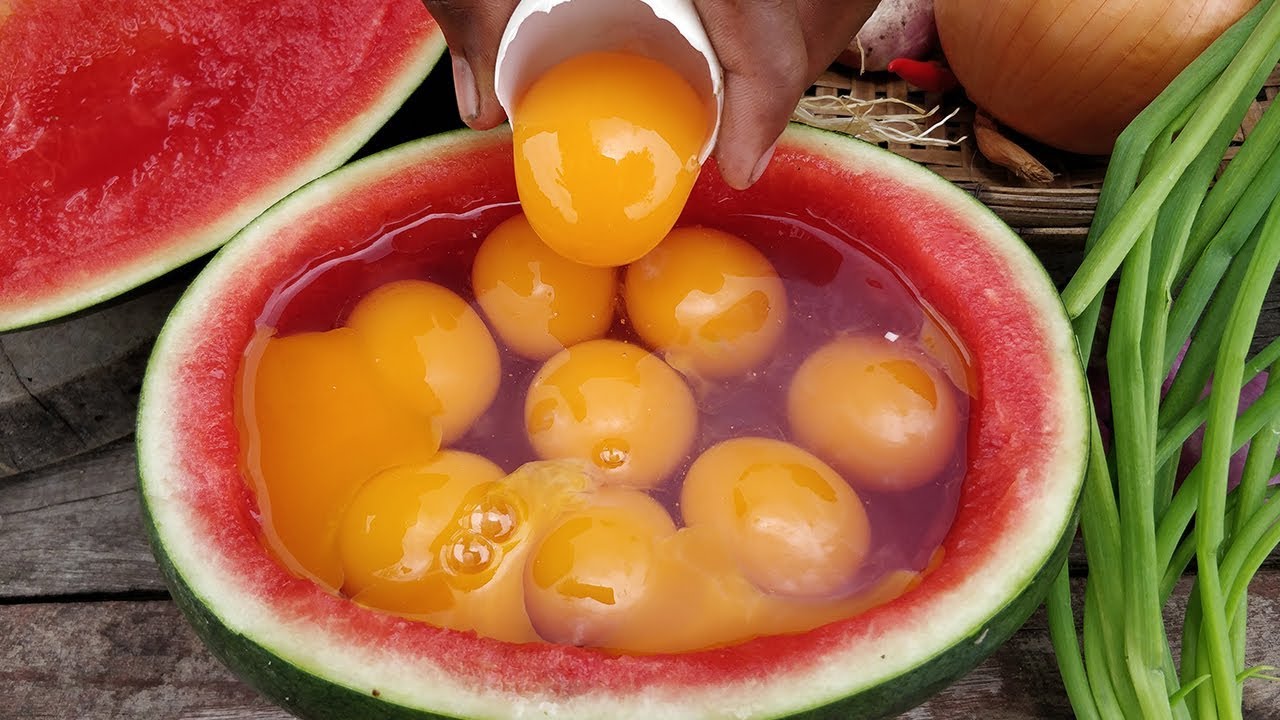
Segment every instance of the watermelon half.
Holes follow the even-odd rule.
[[[284,195],[346,161],[387,120],[429,72],[444,50],[443,36],[419,0],[236,0],[0,0],[0,189],[0,331],[53,319],[115,296],[211,251]]]
[[[155,551],[176,599],[208,646],[247,681],[298,715],[311,718],[679,718],[870,717],[908,708],[966,672],[1017,629],[1039,603],[1069,546],[1087,453],[1085,386],[1071,327],[1044,269],[1017,236],[970,196],[919,166],[862,142],[816,130],[792,126],[764,178],[746,193],[727,190],[712,167],[705,168],[686,209],[686,220],[707,221],[771,212],[818,217],[849,231],[901,269],[924,299],[948,319],[974,355],[980,390],[970,418],[966,478],[942,563],[913,592],[860,615],[802,634],[763,638],[721,649],[674,655],[628,656],[547,644],[515,645],[434,627],[361,608],[283,570],[258,542],[254,506],[237,466],[238,434],[232,418],[234,377],[258,316],[276,288],[302,268],[358,249],[393,219],[435,214],[459,220],[452,232],[485,232],[463,222],[477,207],[515,199],[510,134],[458,132],[410,143],[358,162],[307,185],[252,223],[213,260],[179,303],[158,340],[143,388],[138,440],[141,491]],[[417,239],[428,252],[434,235]]]

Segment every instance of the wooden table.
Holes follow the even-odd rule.
[[[167,277],[120,303],[56,325],[0,336],[0,718],[142,718],[267,719],[287,716],[234,678],[200,644],[170,600],[153,561],[141,526],[131,431],[137,393],[149,346],[167,311],[196,268]],[[1039,613],[983,665],[935,698],[903,716],[916,719],[978,717],[1000,720],[1071,717],[1059,679],[1043,613]],[[1255,581],[1251,595],[1250,662],[1280,663],[1280,556],[1275,556]],[[1246,691],[1247,718],[1280,718],[1280,683],[1252,681]],[[1075,260],[1074,253],[1049,251],[1042,254],[1060,277]],[[1190,584],[1185,580],[1171,610],[1179,615]],[[1280,309],[1271,306],[1268,319],[1280,319]],[[1072,562],[1082,570],[1078,553]]]
[[[47,327],[0,335],[0,719],[94,720],[98,718],[264,720],[288,717],[235,678],[203,648],[174,606],[155,566],[142,529],[131,434],[139,387],[151,342],[181,290],[199,268],[199,263],[166,277],[114,304]],[[994,720],[1071,717],[1041,611],[1019,632],[979,668],[925,704],[902,716],[916,720],[978,717]],[[448,63],[442,63],[399,114],[369,145],[374,149],[458,126],[451,95]],[[1250,661],[1280,665],[1280,556],[1273,556],[1251,589]],[[1042,244],[1035,249],[1060,284],[1079,262],[1078,233],[1026,233]],[[1280,683],[1253,681],[1247,687],[1245,703],[1250,720],[1280,720]],[[1280,300],[1271,298],[1259,333],[1268,339],[1280,333]],[[1170,609],[1179,616],[1190,584],[1184,581]],[[982,198],[1000,213],[999,198]],[[1072,566],[1083,571],[1080,553],[1074,554]],[[1063,199],[1051,194],[1046,201],[1055,208]],[[1017,229],[1018,215],[1001,213]]]

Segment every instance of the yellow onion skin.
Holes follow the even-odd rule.
[[[1256,4],[1254,0],[935,0],[935,16],[941,45],[950,66],[972,101],[1005,125],[1047,145],[1077,153],[1100,155],[1109,154],[1119,133],[1184,68],[1217,37]]]

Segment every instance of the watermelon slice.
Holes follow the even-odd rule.
[[[378,129],[429,72],[444,50],[443,36],[419,0],[352,0],[336,3],[307,0],[0,0],[0,181],[0,331],[66,315],[119,294],[214,249],[279,198],[344,162]]]
[[[485,231],[477,209],[515,200],[510,134],[458,132],[414,142],[367,158],[312,183],[253,222],[212,261],[176,307],[157,343],[143,388],[138,438],[140,485],[153,547],[178,603],[213,651],[252,685],[304,718],[554,717],[558,718],[869,717],[906,709],[973,667],[1027,619],[1060,566],[1070,541],[1087,452],[1085,386],[1070,325],[1044,269],[1008,227],[962,191],[920,167],[872,146],[823,131],[793,127],[783,137],[773,164],[760,182],[741,194],[725,188],[714,168],[704,169],[686,210],[685,220],[714,222],[766,213],[817,218],[848,231],[902,270],[923,298],[948,319],[974,355],[979,390],[970,419],[966,477],[940,565],[913,591],[870,611],[802,634],[761,638],[730,647],[683,654],[629,656],[548,644],[508,644],[368,610],[287,572],[263,548],[249,492],[238,468],[238,432],[233,420],[233,380],[258,318],[279,287],[300,270],[361,249],[393,223],[431,216],[445,219],[441,230],[396,240],[429,254],[432,244]],[[361,262],[355,271],[362,282],[373,270]]]

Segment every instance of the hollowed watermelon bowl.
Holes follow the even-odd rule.
[[[282,569],[258,542],[254,503],[238,468],[239,440],[232,412],[236,371],[264,307],[281,284],[324,259],[353,252],[386,227],[429,210],[463,223],[476,208],[515,200],[510,134],[463,131],[424,139],[361,160],[306,185],[253,222],[216,256],[177,305],[156,345],[142,392],[138,437],[140,486],[153,548],[178,603],[211,650],[246,681],[291,711],[306,718],[674,718],[879,717],[913,706],[971,669],[1019,627],[1040,602],[1070,543],[1087,452],[1085,386],[1069,321],[1042,266],[1014,233],[968,195],[919,166],[859,141],[799,126],[787,129],[768,173],[747,192],[730,191],[711,167],[705,169],[686,210],[686,219],[710,222],[766,212],[815,218],[844,230],[901,270],[921,297],[946,318],[971,352],[978,390],[972,402],[966,447],[966,474],[941,563],[911,592],[862,614],[802,634],[761,638],[730,647],[684,654],[631,656],[546,644],[512,645],[364,609]]]

